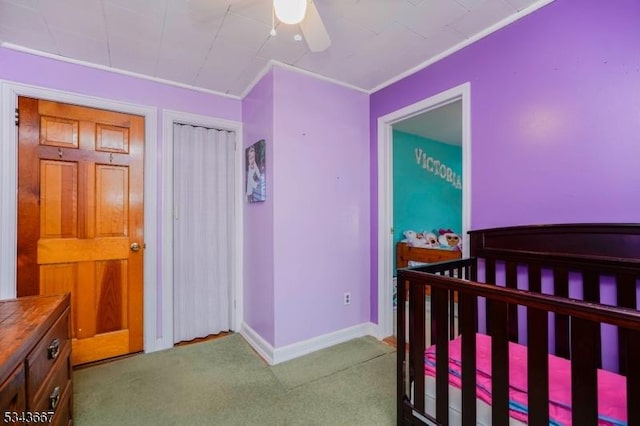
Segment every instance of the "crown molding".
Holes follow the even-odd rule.
[[[383,89],[407,77],[412,75],[445,58],[489,35],[526,16],[555,1],[556,0],[539,0],[528,7],[515,13],[458,44],[408,70],[401,73],[369,90],[368,93],[371,94]]]
[[[55,54],[33,49],[7,42],[0,42],[0,47],[6,48],[12,50],[60,61],[95,69],[114,73],[155,82],[198,92],[239,100],[242,97],[199,87],[177,82],[171,80],[154,77],[144,74],[124,70],[117,68],[70,58]]]
[[[240,98],[244,99],[248,94],[268,72],[276,66],[286,70],[309,76],[319,80],[325,81],[365,94],[371,94],[371,91],[345,82],[315,73],[311,71],[296,67],[295,66],[271,59],[267,63],[260,72],[241,94]]]

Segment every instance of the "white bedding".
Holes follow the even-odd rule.
[[[449,385],[449,424],[453,426],[458,426],[462,425],[462,397],[460,388]],[[435,417],[435,377],[426,374],[425,379],[425,411],[429,414]],[[491,426],[491,407],[482,400],[477,399],[476,412],[476,425]],[[510,418],[510,426],[525,426],[527,425],[516,419]]]

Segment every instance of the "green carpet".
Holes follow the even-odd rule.
[[[395,350],[370,337],[359,338],[274,366],[268,366],[237,333],[220,339],[132,357],[75,371],[73,375],[74,385],[74,425],[85,425],[395,425]]]

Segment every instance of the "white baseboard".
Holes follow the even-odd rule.
[[[377,325],[369,322],[357,325],[303,341],[284,346],[279,348],[275,348],[267,342],[249,326],[243,322],[241,328],[240,333],[254,349],[266,360],[268,364],[273,365],[299,357],[355,338],[369,335],[378,338],[377,333]]]
[[[254,330],[247,324],[243,321],[241,324],[240,330],[239,332],[250,345],[268,364],[272,365],[274,364],[273,359],[274,348],[266,341]]]

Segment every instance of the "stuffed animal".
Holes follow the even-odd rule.
[[[402,242],[410,243],[416,240],[417,240],[417,234],[415,231],[411,230],[408,230],[403,232],[405,239],[402,240]]]
[[[461,250],[461,238],[455,233],[450,229],[440,229],[438,232],[439,235],[438,240],[441,246],[454,250]]]
[[[438,239],[434,233],[426,231],[424,231],[422,235],[423,235],[423,239],[425,240],[425,246],[431,248],[437,248],[439,247],[439,243]]]
[[[426,242],[422,234],[416,232],[412,230],[408,230],[403,233],[406,238],[401,242],[405,242],[410,245],[416,247],[426,247]]]

